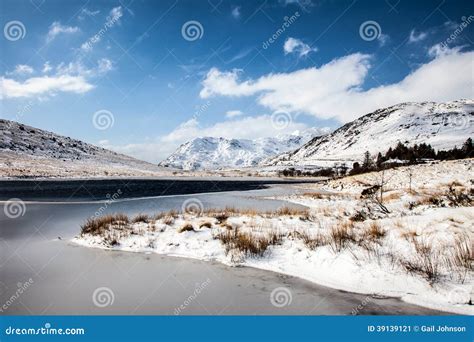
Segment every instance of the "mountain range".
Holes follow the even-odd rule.
[[[263,138],[253,140],[249,139],[230,139],[219,137],[199,137],[183,144],[171,155],[159,164],[161,166],[172,167],[185,170],[213,170],[225,168],[240,168],[257,166],[264,160],[282,153],[296,149],[313,138],[322,134],[328,133],[329,129],[325,128],[323,129],[308,129],[301,132],[297,131],[292,134],[273,137]]]
[[[344,125],[338,129],[326,135],[316,137],[297,149],[279,155],[264,161],[265,165],[332,165],[336,162],[348,162],[361,160],[366,150],[373,154],[386,151],[391,147],[395,147],[399,142],[409,145],[424,143],[429,144],[437,150],[449,149],[456,146],[460,147],[467,138],[474,136],[474,100],[458,100],[444,103],[428,102],[417,102],[402,103],[372,112]]]
[[[314,128],[291,134],[252,140],[248,139],[230,139],[219,137],[199,137],[183,144],[165,160],[156,165],[67,137],[12,121],[0,120],[0,176],[25,177],[80,177],[103,176],[156,176],[171,175],[179,170],[198,170],[239,169],[247,167],[260,168],[291,166],[302,166],[317,167],[332,166],[336,163],[349,163],[361,160],[366,150],[374,155],[394,147],[400,142],[409,145],[425,143],[438,150],[450,149],[456,146],[460,147],[468,137],[474,137],[474,100],[458,100],[444,103],[428,102],[416,102],[402,103],[374,111],[346,124],[331,132],[326,128],[322,129]]]

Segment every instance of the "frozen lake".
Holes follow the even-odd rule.
[[[159,314],[175,314],[180,307],[179,314],[250,314],[347,315],[360,306],[358,314],[441,314],[438,312],[406,303],[394,298],[374,298],[370,296],[345,292],[317,285],[297,278],[266,271],[244,267],[229,267],[221,264],[173,257],[90,249],[73,245],[68,241],[79,233],[81,223],[105,206],[103,202],[89,202],[96,194],[66,202],[57,202],[61,197],[48,194],[44,199],[57,201],[47,203],[27,202],[24,215],[15,219],[8,218],[2,209],[0,213],[0,303],[8,304],[1,314]],[[141,213],[156,213],[163,210],[180,209],[185,199],[198,198],[206,208],[232,206],[265,209],[275,209],[286,204],[279,201],[262,199],[261,197],[294,191],[290,185],[280,184],[261,190],[221,192],[136,199],[123,198],[108,204],[104,213],[124,212],[130,215]],[[292,299],[288,305],[282,307],[272,306],[271,293],[278,288],[286,288],[291,291]],[[93,295],[95,290],[104,287],[110,289],[114,301],[103,308],[94,304]],[[31,278],[32,282],[17,298],[12,299],[19,286]],[[226,188],[215,180],[217,188]],[[197,287],[200,293],[195,296]],[[23,198],[19,195],[9,197]]]

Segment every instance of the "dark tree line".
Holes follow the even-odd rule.
[[[412,165],[422,163],[431,160],[451,160],[469,158],[474,158],[474,149],[472,139],[468,138],[461,148],[454,147],[453,149],[440,151],[435,151],[430,144],[416,144],[411,147],[399,142],[395,148],[389,148],[385,154],[380,153],[374,158],[368,151],[364,153],[363,163],[355,162],[349,174],[351,175],[391,168],[401,164],[391,163],[383,163],[392,160],[398,160],[405,165]],[[279,171],[279,176],[290,177],[302,177],[306,176],[321,177],[338,177],[345,176],[349,168],[343,163],[333,167],[325,168],[313,171],[304,171],[293,168],[284,169]]]

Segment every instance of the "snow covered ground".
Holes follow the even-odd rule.
[[[406,301],[433,308],[461,314],[474,314],[473,247],[474,219],[472,181],[474,159],[405,167],[329,181],[322,189],[320,185],[298,185],[294,195],[286,196],[284,200],[306,206],[308,211],[283,208],[278,212],[262,213],[234,209],[220,210],[203,210],[198,206],[191,206],[189,211],[162,213],[152,218],[139,216],[135,221],[124,217],[107,218],[91,221],[73,241],[85,246],[136,252],[149,252],[207,260],[216,260],[229,265],[244,265],[283,273],[303,278],[327,286],[353,292],[399,297]],[[361,192],[377,184],[382,185],[382,200],[379,189],[361,198]]]

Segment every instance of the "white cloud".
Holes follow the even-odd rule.
[[[241,81],[239,77],[241,72],[237,70],[222,72],[215,68],[211,69],[202,83],[201,97],[206,98],[219,95],[224,96],[248,96],[257,95],[258,103],[273,110],[285,110],[291,112],[304,112],[323,119],[336,118],[343,123],[380,108],[407,101],[445,101],[462,98],[471,98],[473,85],[471,69],[474,52],[461,53],[457,48],[437,53],[435,59],[419,67],[399,82],[375,87],[365,90],[363,86],[371,67],[369,55],[357,53],[336,59],[318,68],[314,67],[295,71],[290,73],[269,74],[254,80]]]
[[[380,46],[385,46],[388,41],[390,40],[390,36],[386,34],[380,33],[378,37],[377,36],[377,41],[378,41]]]
[[[113,65],[111,61],[110,60],[105,58],[101,58],[98,62],[97,71],[99,74],[104,74],[112,70],[113,69]]]
[[[158,162],[166,158],[175,151],[178,146],[194,138],[208,136],[217,137],[234,138],[253,139],[279,135],[280,134],[291,134],[292,132],[304,130],[308,128],[304,123],[292,122],[283,130],[278,129],[272,125],[272,120],[270,115],[262,115],[255,117],[243,117],[238,119],[221,122],[216,123],[210,126],[202,126],[197,119],[193,118],[181,124],[171,132],[154,140],[143,143],[118,146],[109,144],[102,144],[103,147],[111,149],[117,152],[132,155],[137,158],[152,162]]]
[[[409,36],[409,43],[415,43],[424,40],[429,35],[425,32],[423,32],[415,33],[417,32],[413,29],[412,29]]]
[[[112,63],[109,59],[103,58],[97,61],[97,65],[91,68],[89,68],[80,61],[76,61],[68,63],[69,64],[64,63],[60,63],[56,68],[56,73],[59,75],[77,75],[85,77],[95,77],[104,74],[113,69]]]
[[[49,61],[45,63],[44,63],[42,71],[43,73],[47,73],[51,71],[52,70],[52,66],[51,68]]]
[[[279,2],[283,4],[284,6],[291,5],[293,4],[298,5],[304,9],[306,8],[315,6],[315,5],[312,0],[280,0]]]
[[[62,34],[69,34],[76,33],[80,31],[78,27],[66,26],[61,25],[59,22],[53,22],[50,27],[46,38],[47,42],[51,42],[57,35]]]
[[[113,9],[109,12],[109,16],[107,18],[107,22],[113,25],[118,22],[123,15],[122,7],[120,6],[119,6],[112,8]]]
[[[228,118],[232,118],[243,115],[243,114],[244,113],[239,110],[231,110],[226,112],[226,117]]]
[[[113,69],[112,62],[104,58],[97,61],[97,65],[91,68],[86,67],[79,61],[67,63],[62,63],[56,66],[54,75],[50,75],[46,76],[29,78],[24,81],[20,81],[5,77],[0,77],[0,98],[36,97],[41,98],[45,96],[54,95],[59,92],[66,92],[79,94],[87,92],[94,88],[94,85],[90,83],[89,79],[102,75]],[[44,73],[54,70],[47,61],[42,69]]]
[[[53,77],[47,76],[29,78],[23,82],[3,77],[0,77],[0,99],[8,98],[31,97],[45,95],[53,95],[58,92],[68,92],[80,94],[91,90],[94,86],[90,84],[81,76],[62,75]]]
[[[85,42],[81,45],[80,49],[84,52],[88,52],[92,50],[93,45],[101,41],[104,34],[111,28],[116,25],[120,23],[120,19],[123,15],[122,6],[113,7],[106,18],[106,21],[100,29],[96,33]]]
[[[26,75],[31,74],[35,71],[34,70],[31,66],[23,64],[19,64],[17,65],[16,65],[14,70],[5,74],[10,75]]]
[[[438,43],[429,48],[428,52],[428,56],[435,58],[442,57],[442,56],[451,54],[455,54],[459,53],[462,48],[463,47],[456,47],[450,48],[446,45],[444,44]]]
[[[283,47],[285,54],[296,53],[300,57],[306,56],[307,55],[311,52],[316,52],[318,48],[311,48],[310,46],[299,39],[289,37],[285,42]]]
[[[231,13],[232,15],[235,19],[239,19],[241,15],[240,10],[240,8],[241,7],[237,6],[233,8]]]
[[[85,17],[86,16],[92,17],[95,16],[100,13],[100,10],[95,10],[95,11],[87,9],[88,8],[83,8],[81,11],[81,12],[78,17],[79,20],[83,20]]]

